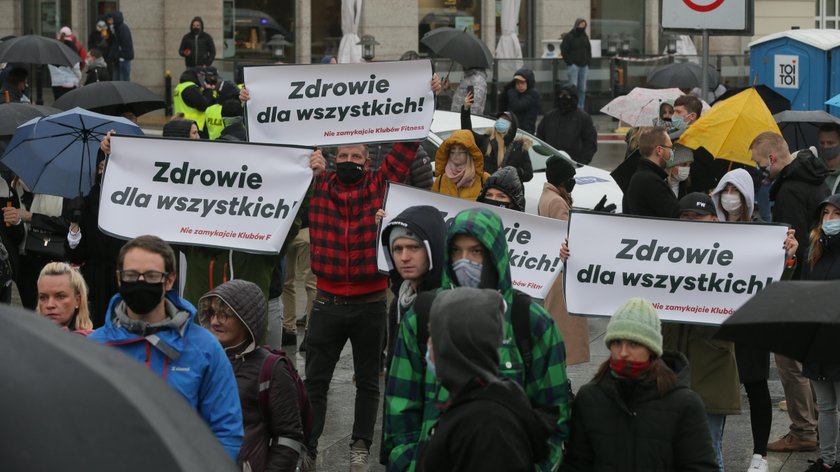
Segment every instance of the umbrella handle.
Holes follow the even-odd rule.
[[[450,60],[450,66],[447,72],[446,76],[444,80],[448,82],[450,74],[453,68],[455,62],[454,60]]]

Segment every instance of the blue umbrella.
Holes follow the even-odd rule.
[[[135,124],[124,118],[104,115],[79,108],[75,108],[68,111],[45,117],[35,118],[18,127],[0,161],[11,169],[27,186],[31,192],[73,198],[88,194],[95,181],[96,176],[97,154],[100,143],[109,130],[128,135],[143,135],[142,130]]]

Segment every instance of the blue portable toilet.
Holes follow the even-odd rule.
[[[825,101],[840,92],[840,30],[826,29],[797,29],[771,34],[750,43],[750,66],[751,78],[757,79],[757,84],[763,84],[773,89],[790,100],[792,110],[826,110]]]

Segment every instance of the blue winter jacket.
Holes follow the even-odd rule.
[[[178,309],[189,313],[189,319],[180,330],[168,329],[157,331],[156,335],[178,353],[173,355],[177,360],[172,359],[142,336],[115,325],[112,318],[113,310],[122,300],[119,293],[112,298],[107,311],[105,324],[90,335],[89,339],[115,347],[148,367],[183,396],[205,421],[234,462],[237,458],[243,439],[242,415],[236,380],[230,363],[221,345],[211,333],[193,322],[196,312],[195,307],[172,291],[165,298]]]

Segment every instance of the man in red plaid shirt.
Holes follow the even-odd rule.
[[[306,342],[305,384],[313,411],[311,440],[307,446],[310,459],[316,458],[318,440],[324,428],[329,385],[340,354],[348,338],[352,346],[356,388],[354,423],[351,439],[351,471],[368,471],[367,463],[379,404],[379,377],[383,339],[386,323],[386,303],[387,277],[379,273],[376,261],[377,238],[376,210],[382,208],[387,181],[404,182],[419,143],[395,143],[379,169],[369,169],[368,148],[363,144],[338,147],[335,160],[336,170],[321,172],[315,179],[314,192],[309,209],[311,268],[317,277],[317,293],[310,316]],[[323,168],[324,159],[320,151],[315,151],[311,159]],[[439,78],[435,74],[431,87],[436,95],[440,88]]]

